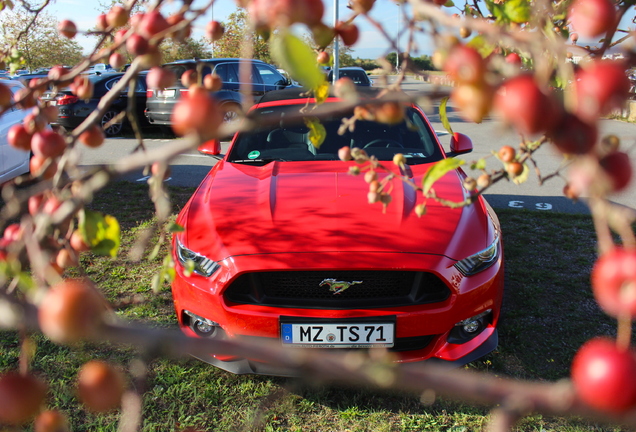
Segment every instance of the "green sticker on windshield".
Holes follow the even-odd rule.
[[[260,156],[260,152],[258,151],[253,151],[249,153],[248,156],[249,159],[256,159]]]

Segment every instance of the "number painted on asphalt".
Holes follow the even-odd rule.
[[[552,204],[546,203],[536,203],[534,207],[538,210],[552,210],[553,207]],[[512,208],[524,208],[524,201],[519,201],[515,200],[513,201],[509,201],[508,206]]]

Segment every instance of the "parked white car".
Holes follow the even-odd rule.
[[[8,144],[8,131],[13,125],[21,123],[28,112],[14,106],[0,117],[0,184],[12,179],[18,176],[29,172],[30,152],[16,149]],[[18,80],[1,80],[2,84],[8,86],[14,94],[20,89],[24,87]]]

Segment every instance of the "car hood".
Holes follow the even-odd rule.
[[[200,186],[178,221],[186,227],[183,237],[188,248],[216,260],[221,260],[231,256],[255,254],[335,252],[394,252],[439,254],[455,259],[461,259],[486,247],[489,241],[489,221],[481,199],[469,206],[454,209],[440,204],[430,198],[426,203],[427,213],[419,219],[414,211],[415,206],[425,201],[421,193],[398,179],[394,179],[389,187],[393,201],[385,208],[380,203],[368,204],[368,185],[362,177],[348,174],[349,163],[337,162],[272,162],[264,166],[243,165],[221,161],[213,169]],[[451,201],[462,201],[466,197],[458,171],[451,171],[434,184],[434,189],[438,196]],[[432,165],[411,166],[413,183],[421,185],[422,176]]]

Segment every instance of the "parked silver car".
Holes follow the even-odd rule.
[[[30,152],[16,149],[8,144],[8,134],[9,130],[13,125],[21,123],[28,112],[17,107],[13,107],[3,114],[0,118],[0,184],[12,179],[18,176],[29,172]],[[3,84],[9,87],[14,95],[20,89],[25,87],[18,80],[5,80],[0,81]]]

